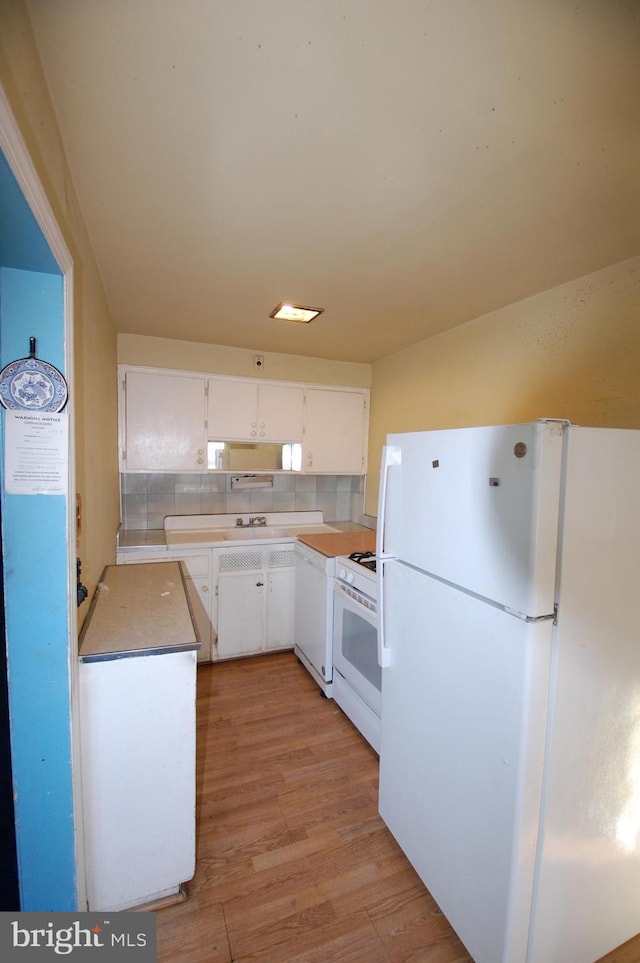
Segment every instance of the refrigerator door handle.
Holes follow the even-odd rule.
[[[376,536],[376,558],[381,559],[395,557],[384,552],[387,496],[388,480],[388,471],[391,466],[399,466],[401,462],[401,449],[396,446],[385,445],[382,450],[379,493],[378,498],[378,524]]]
[[[392,466],[399,466],[401,462],[401,451],[399,447],[386,445],[382,450],[379,496],[378,501],[378,524],[376,536],[376,565],[378,585],[378,620],[377,635],[378,663],[383,668],[391,665],[391,655],[390,650],[385,643],[384,595],[384,579],[383,575],[385,561],[395,557],[384,552],[385,536],[385,518],[387,499],[388,470]]]
[[[392,663],[391,652],[385,641],[384,594],[383,584],[384,585],[383,573],[385,562],[389,560],[388,558],[384,560],[378,557],[376,565],[377,569],[378,583],[377,626],[377,649],[378,663],[381,668],[389,667]]]

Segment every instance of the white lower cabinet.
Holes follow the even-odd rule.
[[[211,662],[212,635],[213,631],[210,607],[211,601],[211,589],[210,578],[208,574],[204,576],[197,576],[185,578],[185,585],[196,627],[196,631],[201,644],[198,656],[198,662]],[[208,566],[209,560],[207,556],[206,561]]]
[[[254,653],[263,649],[265,595],[262,571],[258,570],[252,574],[236,573],[228,573],[220,576],[218,583],[218,630],[217,653],[219,659]]]
[[[161,551],[150,549],[141,549],[133,551],[118,551],[116,557],[117,564],[132,564],[156,561],[183,561],[185,568],[185,586],[198,638],[201,644],[198,653],[198,662],[209,662],[212,658],[212,642],[215,637],[215,598],[211,588],[211,554],[208,550],[199,554]]]
[[[294,646],[295,594],[295,566],[268,572],[267,581],[266,648],[272,649]]]
[[[217,641],[215,647],[218,660],[294,647],[295,561],[293,543],[285,543],[247,549],[241,548],[217,549],[212,550],[212,569],[217,582]]]

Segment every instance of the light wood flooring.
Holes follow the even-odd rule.
[[[293,963],[464,963],[473,962],[377,814],[378,757],[332,701],[323,698],[313,681],[291,652],[198,667],[197,861],[195,878],[188,885],[187,901],[158,911],[158,963]],[[639,963],[640,938],[604,958],[602,963]]]

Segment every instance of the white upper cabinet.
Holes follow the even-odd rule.
[[[259,432],[258,441],[263,438],[261,431],[265,431],[266,440],[289,442],[302,442],[303,433],[304,391],[302,385],[268,384],[259,384],[258,392]]]
[[[120,407],[119,429],[120,433],[120,467],[122,471],[201,472],[207,469],[206,448],[206,378],[202,377],[162,372],[129,369],[121,372],[119,401]]]
[[[273,472],[273,451],[282,445],[293,444],[302,447],[302,471],[311,474],[364,474],[366,470],[369,390],[365,388],[320,386],[151,368],[122,365],[119,369],[119,459],[121,472],[207,472],[207,442],[223,441],[230,450],[233,442],[270,459],[259,468]],[[229,463],[228,470],[257,470],[243,464],[241,468]]]
[[[208,435],[211,440],[242,440],[256,442],[291,442],[302,441],[303,425],[303,389],[301,385],[264,382],[253,379],[211,378],[209,382]]]
[[[368,390],[307,387],[305,403],[305,430],[303,464],[304,471],[308,473],[363,474],[366,470],[367,425],[368,421]]]

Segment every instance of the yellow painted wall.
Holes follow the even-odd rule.
[[[376,515],[380,455],[387,433],[439,428],[526,422],[542,417],[565,418],[585,426],[640,428],[640,260],[639,256],[562,285],[469,322],[381,360],[373,365],[366,512]]]
[[[26,10],[22,0],[3,0],[0,4],[0,80],[31,158],[74,262],[74,369],[69,379],[74,396],[76,416],[75,432],[76,486],[82,500],[83,518],[76,551],[83,561],[83,580],[92,595],[104,566],[115,559],[115,536],[119,521],[119,502],[117,457],[116,336],[65,158],[54,113],[43,77]],[[79,623],[85,618],[88,607],[86,603],[78,610]]]
[[[118,363],[170,368],[242,377],[261,377],[272,380],[297,381],[339,386],[369,387],[371,382],[371,366],[367,364],[333,361],[323,359],[237,348],[224,346],[129,334],[118,334]],[[264,366],[258,372],[254,365],[254,356],[259,353],[264,357]]]
[[[640,260],[636,258],[542,293],[427,340],[380,361],[372,366],[265,353],[264,378],[372,387],[366,512],[376,514],[379,451],[388,432],[530,420],[541,416],[569,418],[576,423],[640,428],[640,396],[638,386],[640,351],[639,296]],[[116,336],[75,195],[34,44],[23,0],[2,0],[0,7],[0,78],[35,166],[75,262],[75,371],[77,488],[83,499],[84,520],[77,548],[84,561],[85,582],[92,592],[104,564],[113,561],[114,535],[119,519],[117,462],[116,361],[254,377],[253,351],[131,335]]]

